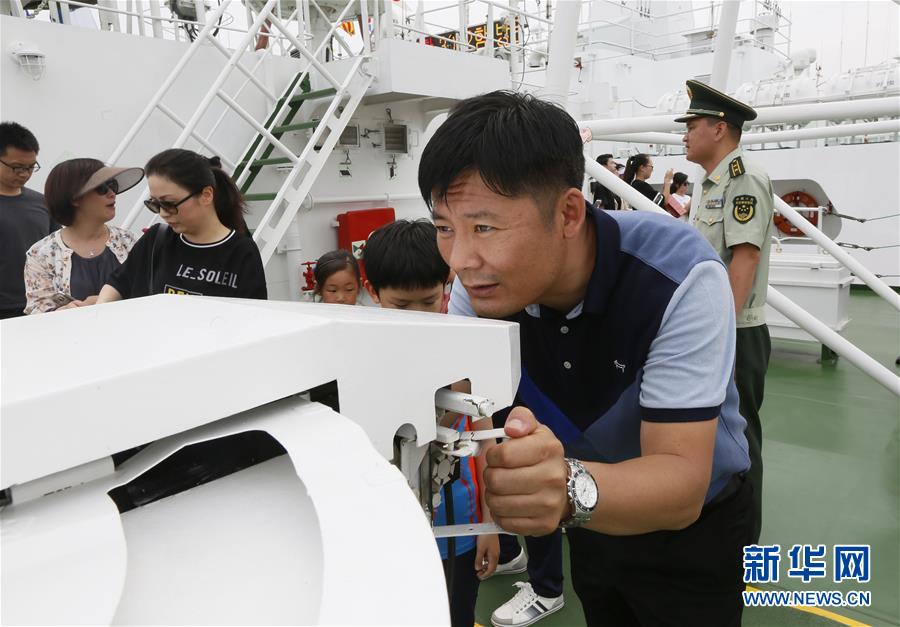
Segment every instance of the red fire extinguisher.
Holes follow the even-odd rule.
[[[305,285],[301,288],[301,292],[307,292],[314,291],[315,287],[315,275],[313,267],[317,263],[313,261],[303,262],[303,265],[307,268],[300,274],[305,281]]]

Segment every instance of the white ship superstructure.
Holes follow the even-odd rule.
[[[448,436],[431,428],[438,389],[468,377],[475,393],[505,407],[516,391],[519,373],[518,335],[505,323],[399,318],[391,312],[309,305],[304,264],[338,247],[338,224],[348,212],[390,207],[398,218],[428,216],[416,181],[419,155],[452,106],[461,99],[502,88],[530,92],[561,102],[585,130],[588,173],[643,211],[655,208],[592,160],[600,154],[652,154],[657,166],[650,183],[658,186],[670,167],[702,180],[697,166],[686,161],[676,116],[686,109],[685,79],[708,81],[758,109],[761,117],[744,133],[744,147],[770,174],[785,224],[773,246],[769,315],[774,337],[818,341],[895,395],[900,395],[898,375],[845,339],[851,283],[863,284],[900,310],[900,223],[896,186],[900,163],[900,64],[897,57],[832,76],[822,76],[811,49],[791,50],[791,24],[773,0],[718,4],[684,1],[382,0],[0,0],[0,111],[3,119],[23,122],[39,137],[41,170],[29,184],[38,190],[56,162],[89,155],[116,165],[139,166],[162,149],[181,146],[219,157],[249,200],[248,222],[265,262],[269,298],[277,303],[196,302],[177,306],[201,344],[173,355],[159,349],[173,338],[153,325],[168,304],[159,297],[5,323],[3,349],[3,472],[4,606],[16,622],[251,622],[255,597],[238,598],[243,569],[261,568],[260,558],[243,551],[234,573],[214,559],[219,538],[200,543],[203,527],[241,504],[235,495],[269,483],[267,498],[289,493],[288,513],[314,532],[277,555],[290,529],[277,524],[252,542],[279,570],[305,559],[306,570],[272,582],[303,587],[306,606],[289,599],[272,607],[271,622],[345,622],[357,620],[359,608],[343,607],[335,583],[364,546],[342,541],[360,530],[345,522],[350,513],[322,488],[330,478],[316,464],[339,446],[323,426],[333,419],[354,457],[340,481],[372,471],[374,484],[352,486],[355,494],[376,510],[379,497],[405,512],[396,529],[382,510],[361,523],[368,532],[409,538],[408,554],[424,553],[420,582],[409,564],[396,565],[397,577],[422,591],[402,614],[378,613],[383,623],[445,622],[440,575],[422,509],[431,442]],[[140,506],[116,510],[106,496],[149,472],[184,447],[252,430],[267,431],[289,454],[242,469],[218,481]],[[266,359],[276,375],[253,371],[254,393],[244,395],[245,381],[219,407],[194,407],[187,387],[168,399],[154,397],[135,413],[144,418],[136,428],[119,425],[114,407],[95,415],[95,431],[81,442],[62,417],[70,410],[85,415],[99,392],[109,392],[123,405],[167,382],[171,368],[240,366]],[[79,357],[71,381],[64,369],[44,373],[38,362],[13,372],[8,359],[25,359],[34,343],[73,342],[67,321],[108,344],[130,341],[152,357],[134,356],[116,373],[97,355]],[[163,575],[182,560],[201,578],[206,563],[219,565],[195,603],[154,609],[152,590],[174,591],[180,583]],[[409,342],[411,337],[446,348],[442,363],[423,369],[412,354],[395,353],[389,365],[376,363],[371,353]],[[156,218],[143,208],[146,186],[121,194],[116,223],[139,233]],[[152,541],[168,520],[202,517],[160,553]],[[310,390],[337,381],[340,413],[310,401]],[[71,564],[57,560],[48,579],[30,556],[53,561],[61,548],[87,542]],[[257,522],[243,511],[221,531],[233,541]],[[80,614],[65,614],[66,605],[39,607],[45,586]],[[115,468],[111,455],[149,442],[144,452]],[[103,569],[81,569],[93,554],[101,556]],[[63,437],[47,449],[44,433],[58,431]],[[208,390],[222,382],[202,376],[197,385]],[[234,592],[230,603],[216,605],[222,589]],[[225,350],[217,341],[237,337]],[[290,426],[291,415],[309,422]]]

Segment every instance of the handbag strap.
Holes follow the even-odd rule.
[[[168,228],[168,225],[164,223],[160,223],[160,227],[156,230],[151,249],[151,252],[149,274],[148,295],[154,295],[155,259],[161,251],[164,243],[165,233]]]

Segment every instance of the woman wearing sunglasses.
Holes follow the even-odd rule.
[[[124,262],[136,240],[132,232],[108,224],[116,215],[116,196],[138,184],[143,178],[143,169],[107,167],[99,159],[79,158],[61,162],[50,172],[45,184],[45,201],[52,218],[65,227],[36,242],[27,252],[24,274],[27,301],[25,313],[30,314],[93,304],[110,275]]]
[[[125,263],[109,278],[98,299],[98,303],[163,293],[264,299],[268,296],[260,252],[248,232],[244,218],[245,206],[242,196],[229,176],[221,168],[218,158],[209,159],[185,149],[169,149],[151,158],[146,167],[150,197],[144,202],[149,210],[160,215],[165,223],[152,226],[139,240]]]

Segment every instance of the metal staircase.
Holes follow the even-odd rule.
[[[215,25],[233,0],[223,0],[215,12],[208,15],[205,25],[109,159],[109,163],[115,163],[132,143],[154,111],[160,111],[182,129],[176,140],[159,146],[159,150],[182,147],[192,140],[199,144],[198,149],[218,155],[226,167],[233,169],[233,178],[249,203],[271,201],[253,233],[265,265],[269,261],[366,92],[374,78],[367,68],[370,58],[369,45],[365,46],[361,54],[350,59],[349,71],[338,80],[320,60],[328,42],[356,5],[364,17],[367,12],[367,0],[349,0],[313,51],[306,44],[286,26],[296,17],[296,11],[282,21],[275,14],[277,0],[267,0],[234,50],[230,52],[212,36]],[[256,77],[256,71],[272,48],[268,48],[252,68],[246,68],[241,59],[267,22],[270,36],[277,32],[291,44],[305,66],[294,78],[278,100]],[[202,45],[212,45],[228,59],[187,122],[181,120],[162,100]],[[257,132],[242,155],[228,154],[212,145],[211,137],[225,116],[224,112],[204,137],[195,131],[202,120],[208,120],[210,106],[217,98]],[[264,121],[257,120],[235,100],[242,90],[251,84],[261,90],[274,104]],[[264,167],[293,165],[277,191],[249,192]],[[144,210],[145,186],[140,200],[136,202],[123,223],[124,228],[142,228],[151,224],[159,217]],[[223,85],[236,68],[246,75],[246,80],[234,94],[227,94]],[[312,131],[301,148],[294,150],[285,145],[286,135],[297,131]],[[325,111],[317,120],[311,115],[327,103]],[[310,16],[306,15],[299,22],[307,25]],[[289,136],[295,145],[298,135]]]
[[[373,76],[366,71],[367,57],[356,57],[346,77],[334,88],[303,92],[280,100],[281,105],[275,115],[270,118],[270,126],[254,140],[235,172],[235,179],[248,201],[272,201],[252,236],[259,246],[264,265],[270,259],[326,162],[341,135],[373,80]],[[247,193],[263,166],[294,164],[277,192]],[[326,111],[320,119],[294,123],[293,118],[303,104],[330,98]],[[280,141],[284,133],[312,128],[312,133],[298,156]],[[276,150],[283,155],[279,157],[270,156]]]

